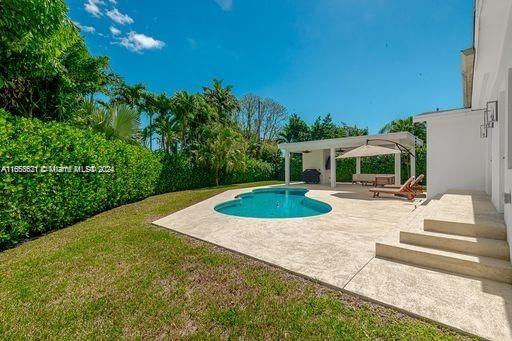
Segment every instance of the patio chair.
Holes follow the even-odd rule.
[[[380,193],[391,194],[395,195],[396,196],[406,196],[408,200],[413,200],[415,196],[411,188],[410,187],[411,183],[414,181],[414,177],[412,175],[401,187],[397,188],[388,188],[384,187],[374,188],[370,189],[370,192],[373,192],[373,197],[375,198],[379,197]]]
[[[423,192],[423,187],[420,185],[424,178],[424,174],[421,174],[411,183],[410,188],[414,194]],[[392,185],[386,185],[383,187],[388,188],[393,188],[397,189],[401,187],[400,186]]]

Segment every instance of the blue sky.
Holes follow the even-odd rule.
[[[120,0],[67,0],[71,18],[82,27],[82,32],[92,53],[109,56],[113,70],[132,83],[145,83],[151,91],[172,93],[183,89],[196,92],[215,77],[235,86],[234,91],[239,96],[250,93],[275,99],[310,123],[319,115],[332,114],[335,121],[369,127],[371,132],[375,132],[392,119],[431,110],[460,107],[462,102],[459,51],[472,45],[472,0],[258,0],[189,0],[185,1],[159,0],[132,1]]]

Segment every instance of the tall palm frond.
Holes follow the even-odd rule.
[[[112,137],[123,140],[127,142],[134,142],[140,140],[140,116],[138,110],[135,109],[126,105],[118,105],[108,108],[108,110],[110,113],[110,127],[112,131]]]
[[[81,123],[90,127],[94,130],[103,134],[109,139],[119,139],[129,143],[140,141],[140,132],[139,127],[140,125],[139,112],[135,109],[123,104],[118,105],[112,104],[106,107],[102,106],[98,106],[93,104],[86,107],[88,114],[84,116]]]

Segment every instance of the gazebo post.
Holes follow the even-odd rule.
[[[285,161],[285,184],[286,186],[290,185],[290,152],[287,150],[284,151]]]
[[[411,150],[410,161],[410,176],[416,176],[416,157],[415,146],[414,144]]]
[[[330,180],[331,184],[331,188],[335,188],[336,186],[336,161],[335,148],[331,147],[330,150],[330,166],[331,178]]]
[[[398,154],[394,154],[394,158],[395,164],[394,162],[395,168],[394,172],[395,174],[395,183],[396,185],[400,185],[401,183],[401,153],[396,153]],[[395,149],[399,149],[397,145],[396,144]]]
[[[356,157],[356,174],[361,174],[361,157]]]

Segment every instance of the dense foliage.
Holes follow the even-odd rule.
[[[79,129],[58,123],[44,123],[35,119],[15,118],[3,112],[0,115],[0,163],[2,167],[21,166],[59,166],[70,167],[70,171],[57,172],[45,171],[40,168],[37,172],[23,174],[3,167],[0,184],[3,197],[0,203],[0,245],[5,245],[19,240],[30,235],[36,235],[48,230],[65,226],[76,221],[113,207],[144,198],[154,193],[161,173],[161,165],[158,158],[150,151],[140,146],[127,144],[117,140],[109,141],[90,130]],[[74,166],[92,166],[97,167],[108,166],[114,169],[104,169],[105,173],[93,172],[75,172]]]
[[[139,145],[128,144],[118,140],[109,140],[90,129],[79,129],[62,123],[52,122],[46,123],[36,119],[14,117],[0,110],[0,164],[2,168],[0,187],[2,198],[0,202],[0,248],[18,241],[29,236],[37,235],[49,230],[63,227],[72,223],[113,207],[138,200],[153,194],[214,185],[218,181],[224,184],[249,181],[267,180],[275,177],[275,171],[272,165],[262,161],[249,159],[243,169],[228,173],[223,171],[218,180],[208,168],[198,166],[188,156],[174,156],[164,153],[156,153]],[[38,172],[13,173],[12,166],[39,166]],[[43,166],[70,167],[60,168],[61,172],[49,168],[43,171]],[[97,167],[94,172],[85,168],[85,166]],[[76,170],[74,166],[84,166],[84,169]],[[99,172],[101,166],[106,166],[103,173]]]
[[[78,29],[67,17],[67,8],[64,0],[11,0],[0,2],[0,108],[4,108],[16,115],[53,120],[67,120],[75,115],[86,97],[103,89],[108,77],[106,70],[109,61],[104,57],[92,57],[88,51]]]
[[[282,129],[279,140],[283,142],[296,142],[344,137],[355,136],[368,135],[368,128],[360,128],[355,125],[354,126],[350,126],[342,122],[341,125],[336,125],[332,119],[331,114],[328,114],[324,117],[318,116],[314,123],[310,126],[296,114],[291,115],[287,124]]]

